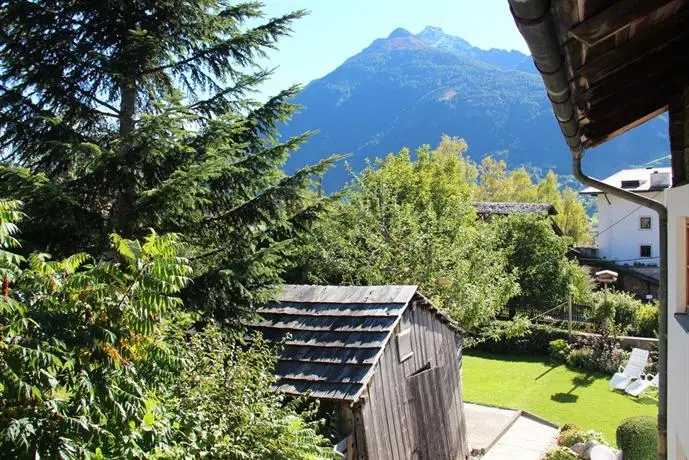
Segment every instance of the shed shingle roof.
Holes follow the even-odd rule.
[[[274,301],[257,310],[263,319],[251,325],[271,341],[279,341],[289,335],[279,356],[276,371],[278,377],[277,390],[291,394],[302,394],[309,393],[312,397],[353,402],[357,399],[370,378],[388,340],[409,303],[417,293],[417,286],[329,286],[285,285]],[[450,320],[441,313],[434,310],[447,323],[454,327]]]

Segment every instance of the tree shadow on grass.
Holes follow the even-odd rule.
[[[547,355],[512,354],[500,353],[494,353],[481,350],[467,349],[463,351],[466,356],[471,356],[483,359],[510,362],[528,362],[533,363],[537,362],[546,364],[550,363],[550,357]]]
[[[646,395],[642,395],[638,397],[630,396],[628,395],[627,399],[631,400],[632,401],[637,404],[644,406],[657,406],[659,402],[655,399],[651,397]]]
[[[574,387],[570,392],[580,387],[588,387],[596,381],[596,375],[588,373],[584,375],[578,375],[572,378],[572,382]]]
[[[561,364],[557,364],[551,363],[549,368],[536,377],[535,378],[534,380],[538,380],[540,379],[555,369],[561,366]]]
[[[576,403],[579,397],[580,396],[572,394],[570,393],[556,393],[552,395],[551,395],[550,399],[556,402],[561,403]]]
[[[588,373],[584,375],[577,375],[572,378],[573,387],[569,391],[565,393],[560,392],[552,394],[550,399],[556,402],[561,403],[577,403],[579,396],[572,393],[580,387],[587,387],[594,383],[597,377],[593,374]]]

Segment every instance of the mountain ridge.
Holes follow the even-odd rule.
[[[477,162],[486,154],[506,159],[511,166],[525,165],[533,168],[552,169],[561,174],[569,174],[570,157],[554,117],[540,78],[530,57],[514,50],[480,49],[461,38],[445,34],[440,28],[429,26],[417,35],[398,27],[387,38],[379,38],[324,77],[311,81],[293,101],[303,107],[290,123],[280,129],[286,137],[310,130],[319,131],[287,162],[287,169],[291,171],[334,153],[351,153],[350,164],[355,172],[366,166],[366,160],[400,150],[404,146],[414,149],[424,144],[436,145],[442,134],[466,138],[470,156]],[[596,162],[590,165],[591,173],[608,176],[618,166],[644,163],[668,151],[666,120],[656,119],[596,149]],[[341,164],[325,176],[324,185],[329,192],[338,189],[350,178]]]

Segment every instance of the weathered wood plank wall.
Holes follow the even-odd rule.
[[[356,427],[357,458],[370,460],[385,459],[420,459],[447,460],[464,459],[469,453],[462,402],[460,367],[457,357],[456,335],[431,312],[423,308],[410,307],[403,316],[375,369],[375,373],[363,395],[363,403],[355,407],[355,421],[364,424],[364,428]],[[412,356],[400,363],[397,334],[411,327]],[[424,382],[421,386],[414,386],[414,380]],[[443,436],[433,436],[437,432],[442,432]],[[431,446],[428,439],[434,439]]]

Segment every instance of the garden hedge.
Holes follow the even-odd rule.
[[[617,428],[616,433],[617,445],[622,451],[624,460],[653,460],[657,458],[657,421],[655,417],[649,416],[635,416],[623,420]]]
[[[523,336],[515,337],[502,337],[498,339],[488,339],[476,345],[473,349],[499,354],[522,354],[526,355],[543,354],[548,354],[550,342],[557,339],[562,339],[567,340],[568,336],[567,331],[557,329],[547,325],[535,324],[531,324]]]

